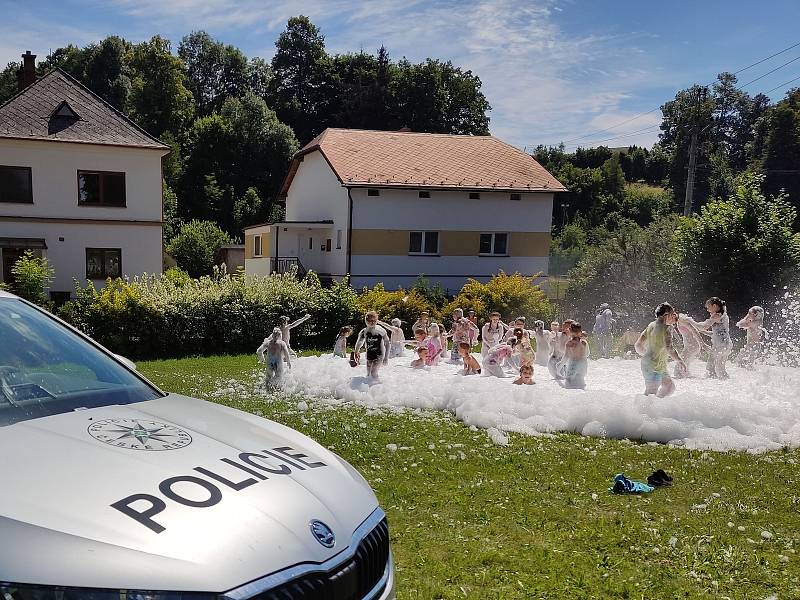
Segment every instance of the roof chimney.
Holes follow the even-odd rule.
[[[36,55],[31,54],[30,49],[24,54],[22,56],[23,62],[17,74],[19,91],[21,91],[35,82],[36,78],[35,63]]]

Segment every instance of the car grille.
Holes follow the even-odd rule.
[[[263,593],[253,596],[251,600],[360,600],[376,596],[382,591],[374,589],[382,579],[387,566],[390,546],[388,524],[384,517],[372,531],[363,538],[352,558],[326,572],[320,572],[304,575]]]

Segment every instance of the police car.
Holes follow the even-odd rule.
[[[386,518],[367,482],[344,460],[295,430],[241,411],[160,390],[136,372],[132,363],[115,355],[65,323],[24,300],[0,291],[0,597],[4,600],[164,600],[213,599],[304,600],[308,599],[369,600],[394,599],[394,573]]]

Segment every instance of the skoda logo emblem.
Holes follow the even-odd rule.
[[[335,544],[335,536],[332,530],[324,523],[318,520],[314,520],[310,522],[310,527],[312,534],[320,544],[327,548],[332,548]]]
[[[92,423],[88,428],[88,433],[97,440],[116,447],[134,450],[158,451],[178,449],[189,445],[192,441],[190,434],[177,426],[145,419],[114,418]]]

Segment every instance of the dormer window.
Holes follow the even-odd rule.
[[[51,116],[56,117],[76,120],[80,118],[78,114],[71,108],[67,101],[62,101],[56,108],[53,112]]]

